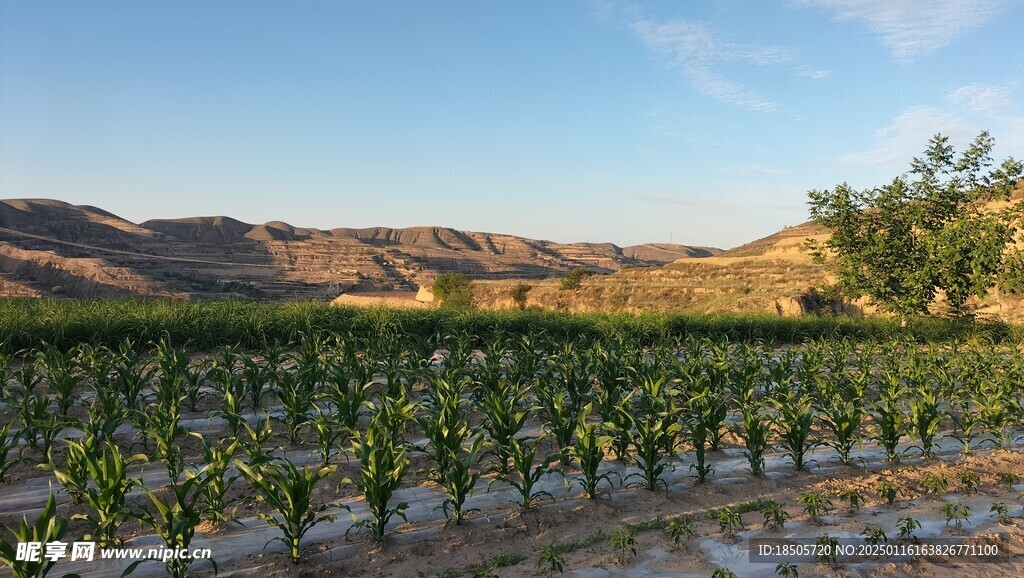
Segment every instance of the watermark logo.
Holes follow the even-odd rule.
[[[96,542],[78,542],[68,543],[59,541],[45,542],[18,542],[16,550],[16,561],[37,562],[45,559],[54,563],[63,560],[76,561],[93,561],[97,556]],[[120,549],[108,548],[99,549],[99,559],[139,560],[158,560],[164,562],[176,559],[212,559],[212,551],[207,548],[188,549],[184,548],[169,548],[161,546],[156,548],[124,548]]]

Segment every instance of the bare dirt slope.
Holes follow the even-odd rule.
[[[0,200],[0,294],[48,294],[57,293],[73,296],[138,295],[170,295],[198,297],[244,296],[271,299],[332,299],[344,292],[408,291],[432,282],[442,272],[462,272],[478,279],[551,276],[578,266],[609,274],[626,266],[661,266],[681,257],[713,255],[718,249],[666,244],[621,247],[608,243],[563,244],[509,235],[463,231],[442,227],[317,229],[296,227],[278,220],[255,225],[225,216],[149,220],[138,225],[99,208],[45,199]]]

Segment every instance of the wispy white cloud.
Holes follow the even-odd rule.
[[[1004,6],[1008,4],[1007,0],[799,0],[801,4],[825,8],[834,12],[838,20],[859,22],[874,32],[897,60],[909,60],[935,51],[951,43],[957,38],[980,27],[997,15]]]
[[[780,108],[776,102],[739,82],[725,77],[719,70],[724,64],[737,62],[754,66],[771,67],[794,67],[796,55],[793,50],[779,46],[733,43],[720,39],[703,23],[681,20],[656,21],[649,19],[638,19],[631,24],[632,30],[664,65],[679,70],[695,89],[715,99],[756,111],[771,111]],[[815,71],[806,67],[796,67],[796,73],[813,78],[822,78],[828,75],[827,71]]]
[[[963,147],[982,130],[989,130],[996,140],[996,147],[1002,152],[999,156],[1020,156],[1024,151],[1024,117],[1014,115],[1015,104],[1010,89],[1006,86],[973,84],[951,91],[941,106],[913,106],[896,117],[892,123],[876,132],[874,145],[870,150],[842,155],[839,160],[847,164],[892,169],[906,167],[909,160],[922,151],[931,137],[938,133],[945,135],[958,147]]]
[[[993,114],[997,115],[1006,114],[1014,104],[1009,87],[1000,85],[987,85],[973,84],[956,89],[948,95],[948,99],[955,104],[966,106],[972,112],[980,114]]]

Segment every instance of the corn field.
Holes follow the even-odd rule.
[[[666,494],[686,501],[687,488],[713,483],[724,462],[740,455],[752,484],[780,471],[813,471],[826,453],[852,469],[880,455],[888,467],[930,459],[952,444],[963,456],[994,448],[1017,449],[1024,423],[1024,354],[1011,346],[975,340],[923,344],[913,339],[812,339],[792,346],[701,335],[634,340],[622,334],[541,330],[503,331],[492,325],[484,338],[464,330],[420,335],[382,326],[379,331],[298,334],[293,341],[252,344],[252,340],[196,350],[168,337],[151,342],[46,344],[1,354],[0,488],[14,472],[22,479],[48,474],[55,492],[26,527],[65,541],[85,539],[116,548],[151,535],[170,548],[187,548],[198,535],[237,524],[265,525],[268,539],[282,544],[282,556],[294,565],[347,539],[389,547],[392,534],[420,521],[402,491],[411,487],[436,497],[436,511],[453,527],[485,519],[483,495],[508,496],[501,509],[527,511],[568,500],[601,500],[612,493],[632,493],[637,500]],[[171,577],[216,571],[216,563],[175,559],[163,565]],[[53,566],[22,567],[9,563],[16,576],[43,576]],[[723,531],[743,526],[740,512],[731,509],[722,517]],[[776,502],[764,521],[781,527],[787,515]],[[634,547],[624,534],[615,538],[623,555]],[[959,529],[964,510],[949,510]]]

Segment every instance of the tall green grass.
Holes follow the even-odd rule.
[[[192,302],[155,300],[50,300],[26,298],[0,298],[0,344],[8,351],[37,347],[46,342],[64,348],[80,343],[111,346],[129,338],[142,345],[165,337],[172,344],[207,350],[227,344],[255,347],[296,340],[302,335],[341,331],[369,335],[393,334],[426,337],[439,333],[467,332],[485,339],[497,334],[511,335],[542,331],[560,337],[624,338],[636,343],[649,344],[693,335],[782,344],[825,338],[886,339],[902,336],[929,343],[976,339],[994,343],[1019,342],[1024,338],[1024,328],[991,322],[979,323],[928,318],[914,319],[904,328],[891,319],[843,317],[781,317],[755,314],[625,313],[567,313],[509,310],[464,310],[450,309],[418,310],[340,307],[321,303]]]

